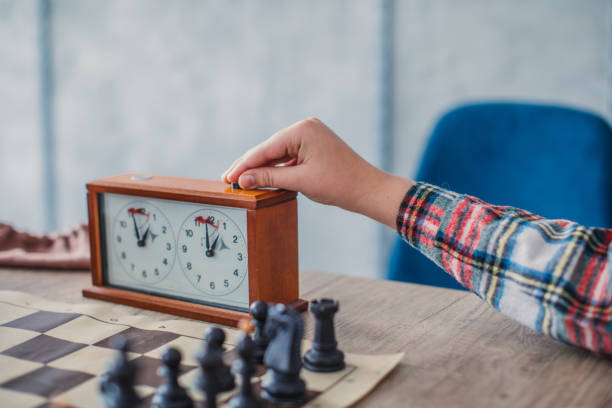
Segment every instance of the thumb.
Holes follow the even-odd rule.
[[[245,172],[239,177],[238,181],[241,187],[245,189],[250,189],[268,187],[291,190],[295,190],[296,180],[296,166],[289,166],[285,167],[264,167],[252,169]]]

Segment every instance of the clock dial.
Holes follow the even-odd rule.
[[[248,266],[246,241],[242,232],[235,222],[227,215],[216,209],[203,209],[193,213],[186,218],[179,232],[177,246],[179,262],[188,281],[198,290],[212,296],[222,296],[231,293],[240,287],[247,273]]]
[[[171,270],[175,260],[175,239],[171,225],[165,214],[150,202],[143,200],[139,200],[131,202],[123,207],[114,218],[111,239],[115,255],[126,272],[133,278],[141,282],[151,284],[159,282],[165,278]]]
[[[151,198],[145,198],[116,194],[104,194],[101,200],[101,218],[104,224],[102,230],[104,242],[102,250],[105,283],[114,287],[236,310],[248,310],[249,302],[248,256],[246,210],[235,208]]]

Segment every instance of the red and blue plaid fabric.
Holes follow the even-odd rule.
[[[408,192],[401,204],[397,219],[397,229],[402,238],[434,261],[464,286],[503,313],[524,325],[564,342],[606,354],[612,354],[612,265],[608,265],[608,256],[612,251],[612,229],[586,227],[566,220],[548,220],[517,208],[491,205],[473,197],[462,195],[425,183],[416,183]]]

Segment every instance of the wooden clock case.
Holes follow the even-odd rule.
[[[297,218],[297,206],[296,193],[282,190],[248,190],[234,189],[219,181],[215,181],[162,176],[140,176],[133,174],[123,174],[98,180],[87,184],[87,195],[91,252],[91,269],[93,286],[82,291],[84,296],[226,325],[236,326],[241,319],[248,318],[247,313],[128,290],[111,287],[105,284],[102,257],[99,194],[106,193],[242,208],[246,209],[247,227],[249,304],[256,300],[287,304],[303,312],[307,307],[307,302],[299,298]]]

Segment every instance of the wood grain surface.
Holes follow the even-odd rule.
[[[399,367],[369,396],[356,406],[366,407],[612,407],[612,359],[600,356],[559,343],[523,327],[500,314],[471,293],[409,284],[345,277],[308,271],[300,271],[301,298],[333,297],[340,301],[341,307],[336,319],[336,333],[341,348],[345,351],[359,353],[380,353],[404,351],[406,355]],[[81,297],[81,290],[91,284],[89,272],[36,271],[0,268],[0,288],[18,290],[57,300],[72,302],[94,301]],[[312,317],[306,316],[306,338],[312,338]],[[134,310],[139,314],[170,318],[160,313],[144,310]]]
[[[248,257],[249,269],[248,275],[249,283],[249,298],[252,302],[256,300],[263,300],[276,303],[287,303],[295,301],[299,298],[298,232],[297,200],[293,199],[273,206],[256,210],[247,210]]]
[[[298,193],[284,190],[266,189],[247,190],[235,189],[220,181],[156,175],[149,176],[145,179],[134,179],[138,174],[127,173],[108,177],[91,182],[87,184],[87,191],[98,193],[114,193],[181,201],[194,202],[213,205],[223,205],[242,208],[253,209],[265,207],[293,199],[297,196]]]

